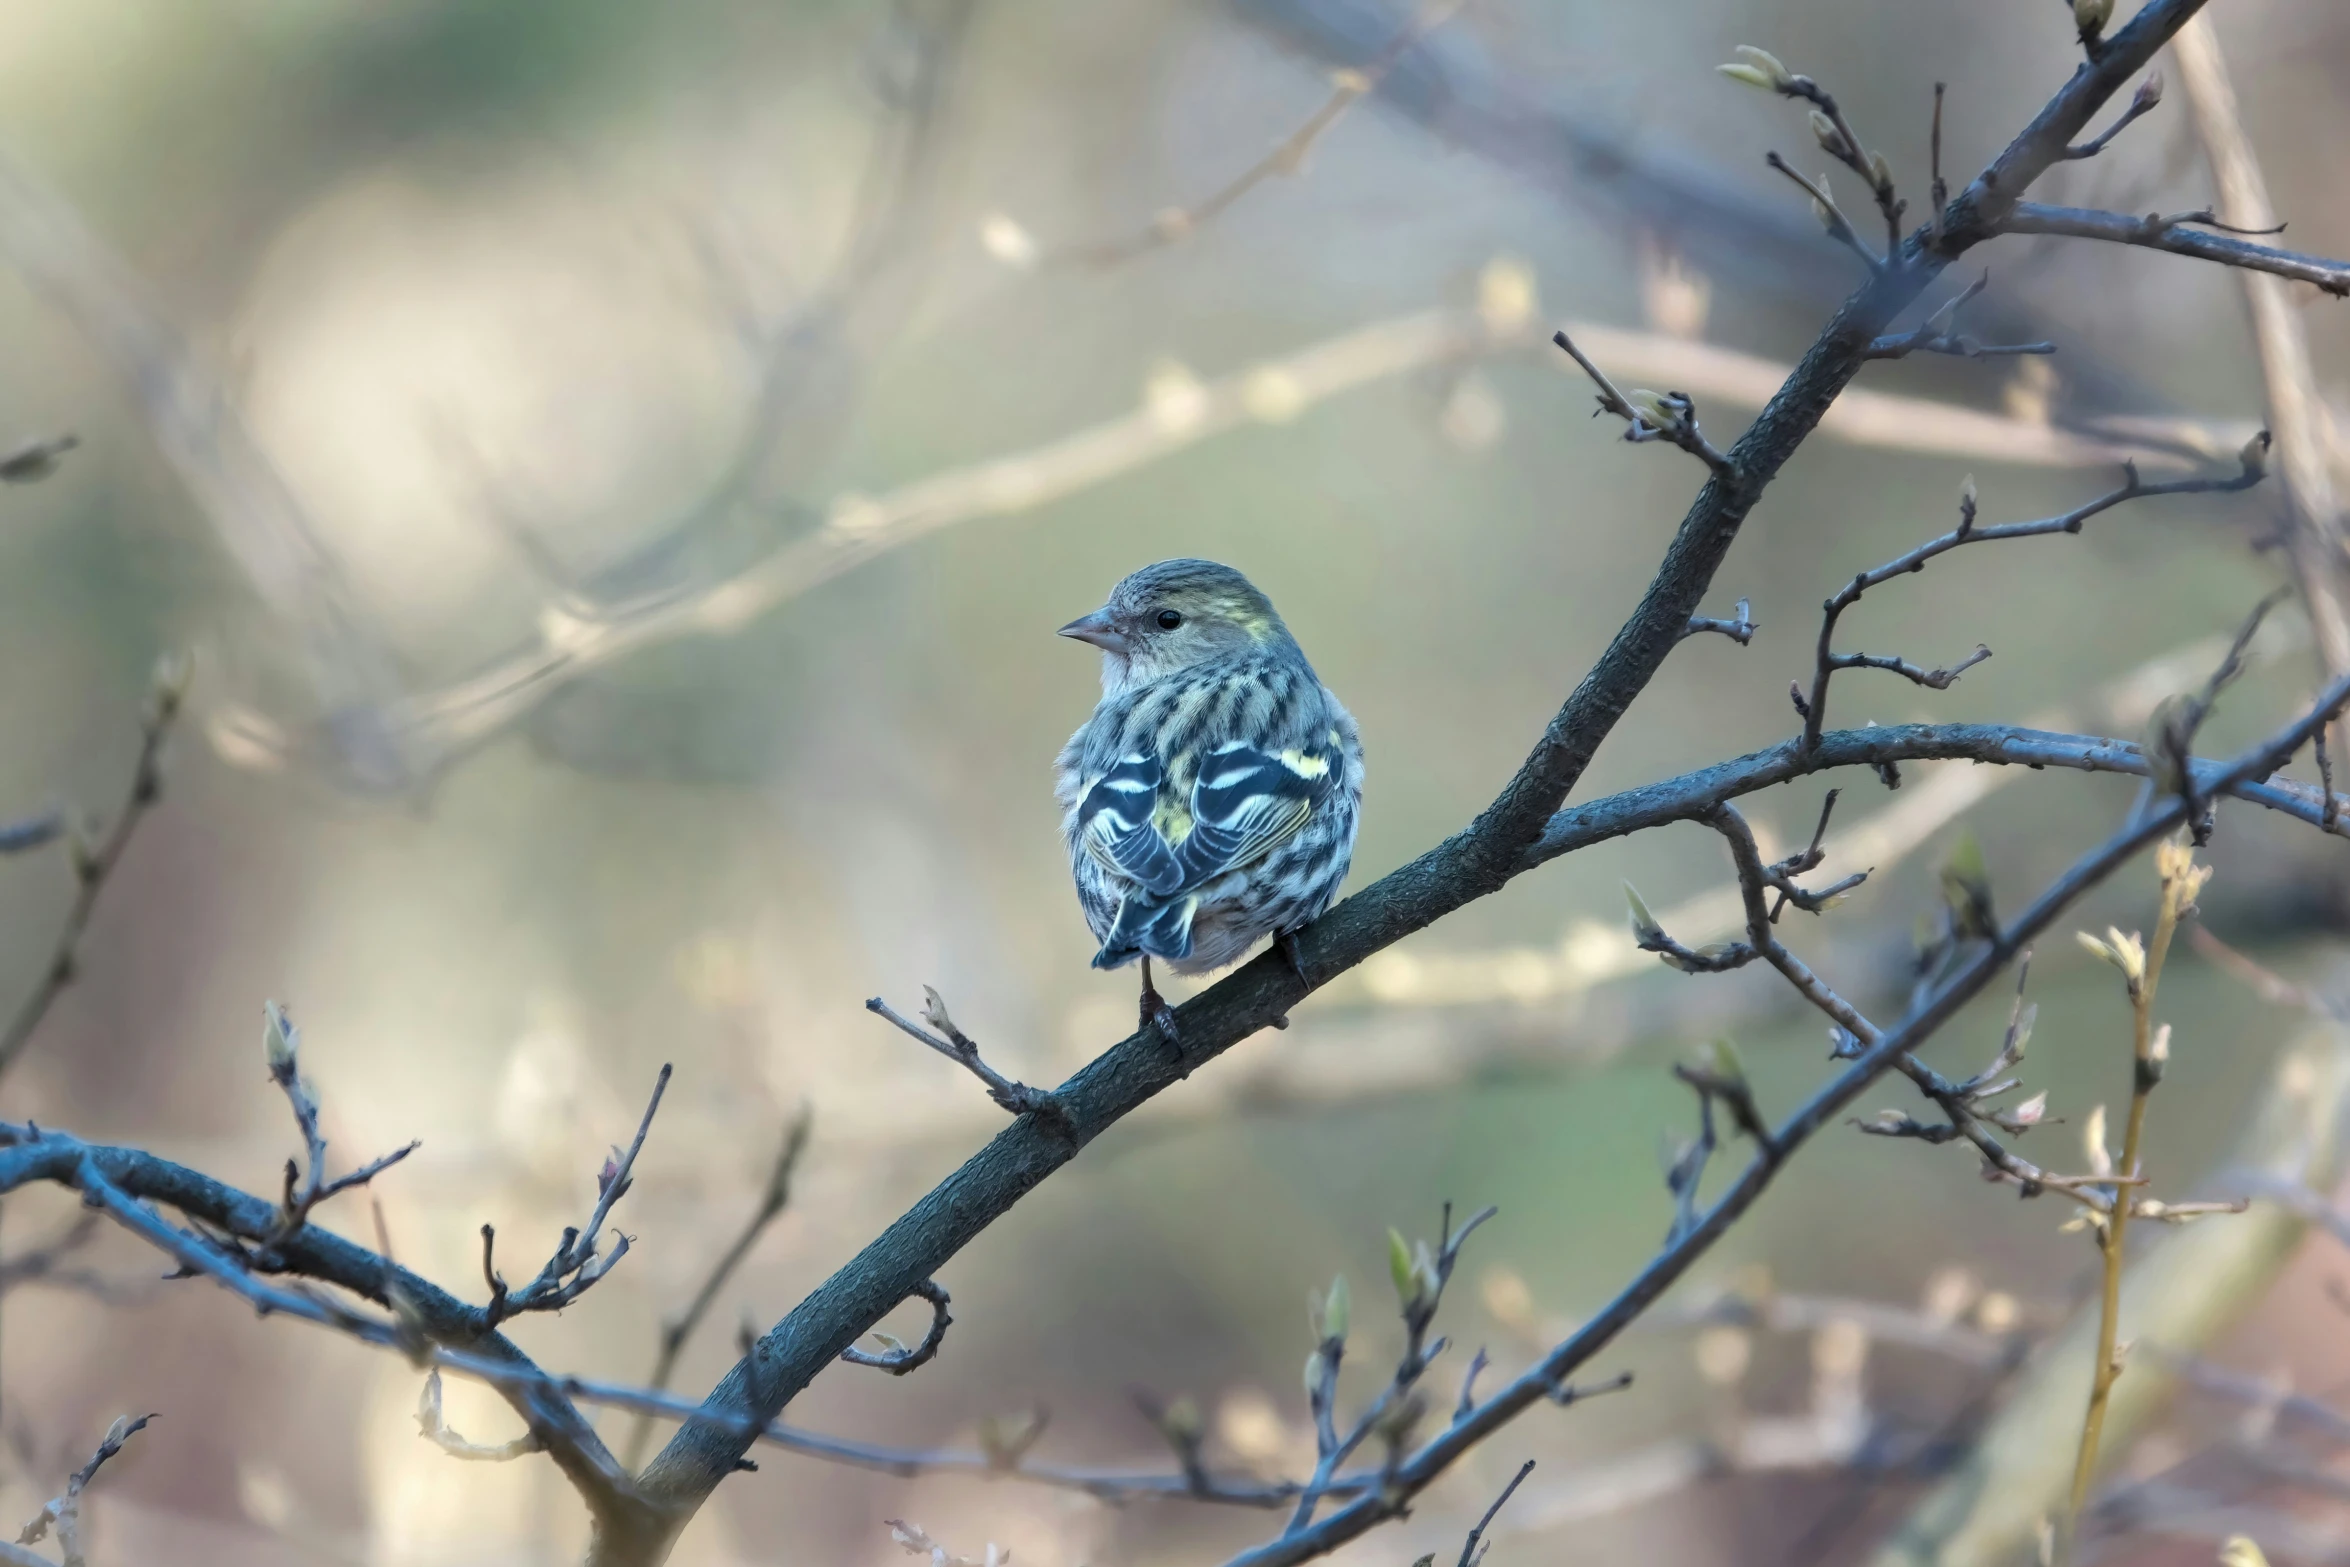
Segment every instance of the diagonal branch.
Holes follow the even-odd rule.
[[[1870,346],[1954,258],[1994,234],[2018,198],[2203,2],[2152,0],[2043,107],[2031,124],[1947,207],[1934,231],[1920,229],[1836,314],[1782,388],[1714,470],[1684,518],[1643,600],[1489,807],[1467,828],[1331,911],[1296,937],[1296,954],[1261,957],[1188,1002],[1178,1013],[1187,1050],[1177,1063],[1154,1033],[1137,1033],[1109,1049],[1057,1091],[1068,1125],[1050,1133],[1029,1116],[1009,1126],[774,1326],[705,1400],[706,1417],[687,1424],[641,1476],[642,1492],[661,1519],[647,1534],[601,1533],[589,1559],[596,1567],[659,1560],[678,1531],[737,1464],[749,1442],[740,1431],[761,1427],[897,1303],[1103,1130],[1208,1060],[1288,1014],[1315,988],[1403,937],[1506,884],[1516,874],[1603,741],[1678,644],[1751,507],[1862,366]],[[1678,1274],[1762,1188],[1753,1179],[1692,1234],[1655,1286]],[[1370,1521],[1360,1500],[1303,1531],[1296,1542],[1350,1538]],[[1952,1008],[1990,975],[1964,967],[1947,992]],[[1463,1448],[1485,1432],[1476,1417],[1455,1427]],[[1558,1388],[1568,1367],[1553,1367],[1544,1388]],[[1398,1472],[1408,1498],[1415,1457]],[[1593,1352],[1618,1323],[1600,1328]],[[2246,781],[2229,771],[2222,787]]]
[[[684,1348],[726,1284],[766,1230],[788,1206],[794,1173],[809,1139],[813,1113],[804,1107],[788,1128],[757,1205],[734,1241],[722,1252],[684,1310],[662,1324],[657,1355],[648,1386],[657,1391],[666,1391]],[[639,1415],[626,1447],[626,1462],[631,1471],[639,1465],[650,1430],[650,1415]]]
[[[161,797],[160,752],[181,710],[190,670],[186,658],[168,655],[157,661],[141,722],[141,742],[126,795],[106,835],[95,846],[74,840],[73,867],[78,889],[38,982],[0,1033],[0,1074],[19,1058],[56,999],[77,977],[79,944],[105,885],[114,873],[141,820]]]

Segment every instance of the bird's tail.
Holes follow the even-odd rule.
[[[1189,895],[1162,902],[1131,895],[1122,902],[1112,928],[1092,962],[1095,968],[1116,968],[1143,955],[1173,961],[1188,958],[1192,949],[1191,925],[1199,899]]]

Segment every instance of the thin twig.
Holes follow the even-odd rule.
[[[1819,112],[1813,128],[1823,149],[1842,162],[1868,186],[1888,230],[1886,260],[1898,254],[1904,239],[1902,224],[1907,204],[1899,198],[1887,162],[1866,149],[1835,99],[1810,77],[1790,72],[1776,86],[1780,94],[1812,103]],[[1855,247],[1875,265],[1879,263],[1855,238]],[[1834,210],[1822,187],[1814,196]]]
[[[2148,1101],[2163,1075],[2170,1031],[2155,1029],[2154,1010],[2159,983],[2178,924],[2190,912],[2209,871],[2194,864],[2190,848],[2172,841],[2158,849],[2159,900],[2153,938],[2142,948],[2117,932],[2099,948],[2122,973],[2132,1014],[2132,1090],[2117,1175],[2142,1180],[2142,1141]],[[2067,1514],[2060,1536],[2060,1561],[2069,1561],[2098,1464],[2103,1427],[2113,1385],[2123,1370],[2117,1344],[2127,1228],[2140,1203],[2120,1200],[2117,1195],[2100,1223],[2092,1225],[2102,1261],[2098,1329],[2087,1406],[2074,1468]],[[2101,1145],[2102,1113],[2092,1120]],[[2092,1157],[2104,1157],[2102,1145],[2092,1149]],[[2191,818],[2194,807],[2182,801],[2182,807]]]
[[[611,1209],[630,1188],[634,1163],[644,1144],[672,1074],[672,1065],[663,1063],[634,1137],[624,1154],[616,1150],[599,1174],[597,1202],[583,1228],[565,1230],[553,1255],[536,1276],[522,1288],[507,1290],[491,1265],[492,1230],[484,1225],[484,1268],[492,1283],[492,1301],[486,1312],[489,1326],[521,1312],[561,1310],[610,1272],[628,1252],[631,1238],[616,1231],[611,1251],[599,1255],[598,1240]]]
[[[121,1451],[132,1435],[145,1428],[157,1415],[118,1418],[109,1429],[93,1456],[69,1478],[62,1494],[46,1503],[41,1512],[23,1527],[15,1543],[21,1546],[39,1542],[54,1529],[65,1567],[87,1567],[81,1536],[81,1505],[84,1492],[101,1467]]]
[[[2070,511],[2043,519],[1979,527],[1975,523],[1976,499],[1971,481],[1962,495],[1960,526],[1880,566],[1857,574],[1824,603],[1814,676],[1808,696],[1797,693],[1796,705],[1803,720],[1805,746],[1815,745],[1824,729],[1829,679],[1845,656],[1833,652],[1833,639],[1839,617],[1870,589],[1898,577],[1922,570],[1927,562],[1960,546],[2055,534],[2077,534],[2088,520],[2128,501],[2157,496],[2202,493],[2228,493],[2249,489],[2264,477],[2265,444],[2257,442],[2240,457],[2238,474],[2226,477],[2202,476],[2150,483],[2142,479],[2135,463],[2125,463],[2123,484]],[[1927,674],[1897,661],[1876,660],[1861,667],[1894,668],[1922,684],[1932,684]],[[1947,672],[1952,679],[1969,664],[1962,664]]]
[[[2310,284],[2329,296],[2350,297],[2350,263],[2251,243],[2230,233],[2201,233],[2202,228],[2225,229],[2208,210],[2167,215],[2150,213],[2143,216],[2026,202],[2017,204],[2002,226],[2002,232],[2099,240],[2150,249]],[[2255,234],[2275,231],[2252,229]]]
[[[1964,307],[1988,288],[1989,274],[1987,268],[1976,280],[1935,310],[1923,324],[1909,333],[1881,336],[1873,341],[1866,353],[1870,359],[1898,359],[1918,351],[1978,359],[1996,357],[2049,355],[2057,352],[2054,343],[2044,341],[2019,344],[1988,344],[1955,329],[1956,318]]]
[[[843,1349],[840,1358],[852,1364],[883,1370],[894,1376],[905,1376],[934,1359],[953,1320],[949,1313],[950,1299],[948,1292],[932,1279],[917,1285],[912,1294],[928,1302],[932,1309],[932,1320],[921,1341],[910,1348],[891,1335],[877,1332],[873,1335],[887,1347],[887,1353],[872,1354],[852,1346]]]
[[[2088,142],[2067,147],[2062,155],[2068,162],[2094,157],[2139,118],[2153,110],[2161,101],[2165,84],[2162,75],[2158,70],[2150,73],[2140,84],[2129,103],[2111,126]]]
[[[1359,101],[1373,94],[1399,61],[1458,10],[1463,0],[1436,0],[1406,25],[1365,66],[1334,71],[1332,94],[1308,118],[1264,156],[1205,197],[1189,205],[1163,209],[1139,232],[1128,237],[1062,246],[1037,254],[1032,248],[1022,255],[1024,236],[1007,233],[989,245],[1006,262],[1043,268],[1076,267],[1107,269],[1189,239],[1258,186],[1300,172],[1313,148]]]
[[[448,1426],[443,1413],[443,1394],[440,1370],[436,1367],[429,1371],[420,1397],[416,1415],[421,1435],[451,1457],[474,1462],[505,1462],[544,1451],[544,1441],[536,1431],[526,1431],[522,1435],[499,1444],[478,1444],[467,1440]]]
[[[1037,1114],[1050,1120],[1056,1108],[1052,1095],[1004,1076],[983,1061],[978,1044],[956,1026],[936,990],[925,985],[924,1018],[941,1031],[934,1034],[896,1012],[878,997],[868,999],[865,1008],[969,1071],[982,1082],[995,1104],[1014,1115]]]
[[[1824,180],[1815,180],[1795,169],[1775,151],[1766,153],[1766,164],[1793,182],[1811,198],[1814,210],[1830,236],[1846,246],[1873,272],[1885,266],[1885,260],[1862,239],[1835,201]]]
[[[115,871],[138,826],[161,796],[160,752],[182,707],[188,676],[187,660],[169,655],[157,663],[140,724],[140,744],[128,789],[109,831],[93,847],[76,839],[72,847],[76,892],[35,988],[21,1003],[0,1037],[0,1074],[14,1064],[60,994],[78,976],[78,948],[101,892]]]
[[[1481,1543],[1485,1533],[1503,1507],[1536,1466],[1536,1460],[1528,1459],[1519,1469],[1468,1533],[1457,1567],[1478,1567],[1486,1555]]]
[[[1760,624],[1752,618],[1749,599],[1742,598],[1736,601],[1733,616],[1727,619],[1692,616],[1683,636],[1713,633],[1722,635],[1743,646],[1749,645]]]
[[[807,1143],[812,1123],[812,1111],[804,1107],[790,1124],[756,1206],[733,1241],[722,1252],[683,1311],[662,1323],[656,1360],[647,1385],[657,1391],[668,1389],[680,1354],[726,1284],[766,1230],[788,1205],[794,1172]],[[625,1449],[623,1460],[631,1470],[639,1465],[650,1433],[651,1415],[640,1413]]]
[[[1564,329],[1554,332],[1552,341],[1572,357],[1598,387],[1598,410],[1627,420],[1625,441],[1638,444],[1661,439],[1698,457],[1721,479],[1736,481],[1736,470],[1730,459],[1705,439],[1696,422],[1693,401],[1680,392],[1656,393],[1638,390],[1629,399],[1573,341]]]
[[[265,1052],[270,1076],[285,1095],[305,1144],[307,1176],[292,1158],[285,1163],[283,1211],[277,1243],[301,1229],[316,1205],[346,1190],[368,1185],[375,1176],[397,1164],[422,1145],[417,1140],[331,1181],[325,1176],[328,1141],[323,1133],[318,1100],[299,1070],[299,1032],[278,1002],[265,1003]]]

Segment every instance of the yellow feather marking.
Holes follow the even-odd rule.
[[[1187,807],[1177,800],[1170,799],[1162,803],[1154,810],[1151,820],[1152,825],[1170,846],[1179,844],[1187,837],[1193,826],[1193,818]]]
[[[1280,753],[1279,759],[1283,765],[1301,778],[1312,779],[1326,776],[1330,770],[1328,761],[1322,757],[1309,755],[1298,750],[1290,750]]]

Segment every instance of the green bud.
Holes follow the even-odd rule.
[[[1753,66],[1741,64],[1723,64],[1716,67],[1719,73],[1731,79],[1768,91],[1776,91],[1776,85],[1767,73]]]
[[[1827,114],[1815,107],[1808,116],[1810,126],[1820,146],[1832,155],[1841,155],[1843,140],[1834,123]]]
[[[1794,75],[1779,59],[1767,51],[1751,45],[1738,45],[1734,50],[1746,67],[1760,74],[1765,84],[1775,91],[1783,90],[1794,82]],[[1734,68],[1722,67],[1726,71]]]
[[[1430,1253],[1427,1242],[1423,1240],[1417,1243],[1413,1265],[1414,1301],[1432,1298],[1441,1284],[1434,1260]]]
[[[1179,1396],[1168,1404],[1161,1414],[1159,1423],[1162,1431],[1171,1441],[1180,1445],[1187,1445],[1198,1440],[1205,1430],[1199,1406],[1188,1396]]]
[[[1742,1083],[1745,1079],[1742,1059],[1733,1041],[1725,1036],[1704,1042],[1695,1051],[1695,1064],[1701,1072],[1726,1084]]]
[[[2174,693],[2158,702],[2149,714],[2143,731],[2142,750],[2148,765],[2149,776],[2160,793],[2175,794],[2183,790],[2186,781],[2184,766],[2190,742],[2186,727],[2192,703],[2186,696]]]
[[[1420,1299],[1411,1249],[1401,1233],[1390,1226],[1388,1232],[1389,1254],[1388,1258],[1392,1282],[1400,1302],[1408,1310]]]
[[[1645,946],[1661,940],[1665,934],[1634,886],[1626,879],[1623,886],[1630,912],[1632,930],[1639,944]]]
[[[1995,933],[1992,892],[1983,850],[1970,830],[1958,838],[1940,870],[1940,885],[1961,936],[1988,937]]]
[[[1882,192],[1891,189],[1893,182],[1889,163],[1881,152],[1871,152],[1867,159],[1870,179],[1875,190]]]
[[[1635,388],[1623,395],[1643,422],[1658,430],[1671,429],[1677,422],[1676,411],[1659,393],[1643,388]]]
[[[2091,39],[2100,35],[2112,15],[2114,0],[2072,0],[2072,9],[2077,28],[2084,39]]]
[[[1323,1339],[1343,1341],[1348,1334],[1350,1322],[1350,1291],[1345,1275],[1341,1274],[1334,1277],[1328,1294],[1324,1301],[1320,1326]]]
[[[2218,1556],[2219,1567],[2269,1567],[2268,1559],[2260,1546],[2248,1536],[2236,1535],[2227,1539]]]
[[[1322,1386],[1325,1373],[1325,1359],[1318,1345],[1306,1358],[1303,1375],[1303,1388],[1310,1402],[1322,1397]]]

